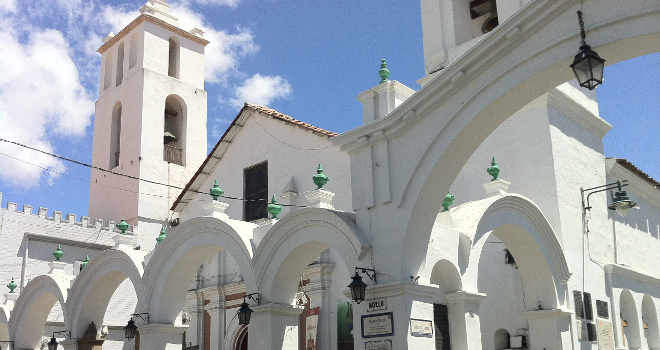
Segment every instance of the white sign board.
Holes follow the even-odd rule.
[[[422,336],[433,336],[433,326],[432,321],[428,320],[412,319],[410,321],[411,331],[411,335]]]
[[[374,340],[365,342],[365,350],[392,350],[392,342],[389,338],[385,340]]]
[[[390,313],[386,313],[367,315],[363,315],[361,319],[362,323],[362,334],[363,338],[375,337],[384,336],[393,336],[393,319],[392,312],[388,312]]]
[[[379,298],[381,299],[376,299],[368,300],[367,303],[367,312],[379,311],[383,311],[388,309],[387,308],[386,298]]]
[[[598,339],[598,350],[615,350],[613,331],[611,322],[605,320],[597,319]]]

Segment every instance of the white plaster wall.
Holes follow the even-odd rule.
[[[200,189],[207,192],[217,179],[226,196],[243,198],[243,169],[268,161],[268,176],[269,198],[275,193],[279,203],[288,203],[282,200],[282,191],[293,176],[299,194],[295,200],[295,205],[306,206],[307,201],[303,194],[317,189],[312,180],[319,163],[323,165],[324,173],[331,179],[324,188],[336,194],[333,201],[334,207],[340,210],[351,210],[351,197],[348,155],[339,151],[337,147],[333,147],[326,137],[316,135],[297,126],[267,117],[256,115],[247,119],[218,164]],[[203,205],[211,200],[209,195],[197,194],[180,214],[181,222],[204,214]],[[243,202],[227,198],[218,199],[230,204],[226,212],[232,219],[243,220]],[[299,147],[295,148],[284,145],[269,134],[274,135],[280,140]],[[279,217],[283,217],[294,208],[285,207]],[[315,150],[304,150],[299,148],[317,148]],[[258,118],[258,125],[253,118]],[[263,131],[262,126],[270,132]]]

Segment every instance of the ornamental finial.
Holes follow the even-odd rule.
[[[449,191],[448,191],[446,195],[442,204],[443,208],[442,212],[450,211],[449,210],[449,205],[450,207],[453,203],[455,199],[455,196],[450,194]]]
[[[210,189],[210,194],[215,202],[216,201],[218,200],[216,199],[224,194],[224,191],[220,188],[218,184],[218,180],[216,178],[214,186]]]
[[[162,228],[160,232],[160,234],[156,239],[157,243],[159,243],[163,241],[166,237],[165,227],[163,225]]]
[[[81,272],[83,268],[88,264],[90,260],[88,255],[86,255],[86,257],[85,261],[83,261],[80,265],[80,270]]]
[[[277,203],[276,196],[274,195],[273,194],[271,202],[267,207],[267,209],[268,213],[272,215],[272,219],[279,220],[277,217],[281,212],[282,210],[282,206]]]
[[[127,223],[125,219],[122,218],[119,224],[117,224],[117,228],[121,230],[121,234],[124,235],[126,234],[126,230],[129,228],[129,224]]]
[[[55,261],[60,261],[60,259],[64,254],[62,250],[61,251],[61,246],[59,243],[58,246],[55,252],[51,253],[54,255],[55,259]]]
[[[495,157],[493,157],[492,160],[491,167],[487,168],[487,171],[489,175],[493,176],[493,179],[490,181],[495,181],[500,179],[498,177],[500,170],[496,162]]]
[[[387,66],[386,61],[387,60],[383,59],[381,61],[381,68],[379,71],[379,76],[381,77],[381,81],[380,83],[386,82],[390,74],[389,68],[388,70]]]
[[[329,177],[324,174],[321,163],[319,165],[317,171],[317,175],[316,173],[313,177],[313,181],[317,187],[317,189],[319,189],[324,190],[323,186],[325,186],[329,181]]]
[[[12,276],[11,281],[7,286],[10,290],[9,294],[10,293],[14,293],[14,289],[18,288],[17,287],[17,284],[15,282],[13,277]]]

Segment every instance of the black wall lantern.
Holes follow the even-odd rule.
[[[124,327],[125,334],[125,338],[129,340],[133,339],[137,335],[137,331],[138,327],[135,324],[135,320],[134,322],[133,318],[138,317],[148,324],[149,322],[149,314],[147,313],[137,313],[131,315],[131,319],[128,322],[127,326]]]
[[[592,50],[590,46],[586,44],[586,36],[584,28],[584,24],[581,11],[577,11],[580,28],[581,40],[580,52],[575,57],[571,67],[580,85],[591,90],[595,89],[597,85],[602,84],[603,78],[604,64],[605,60],[600,57],[596,52]]]
[[[252,293],[245,296],[240,308],[237,313],[239,320],[239,325],[249,325],[250,320],[253,310],[249,306],[247,302],[247,298],[251,299],[259,305],[260,303],[259,293]]]
[[[376,273],[374,269],[363,268],[355,267],[355,274],[352,278],[352,282],[348,286],[350,290],[351,294],[351,299],[355,301],[358,304],[364,300],[365,300],[365,296],[366,290],[367,285],[363,282],[362,278],[359,273],[360,272],[365,274],[375,283],[377,283],[376,277]],[[368,273],[371,271],[372,275]]]
[[[581,189],[582,197],[582,201],[584,212],[591,209],[589,198],[592,194],[609,190],[612,191],[611,194],[612,203],[607,208],[611,210],[615,210],[621,217],[626,217],[628,214],[630,209],[636,206],[636,202],[633,201],[628,197],[627,192],[622,189],[622,187],[628,186],[627,180],[619,180],[616,182],[587,189]],[[586,199],[586,204],[585,204],[584,192],[588,193]],[[617,190],[614,194],[612,190]]]
[[[65,331],[59,331],[53,332],[52,337],[50,341],[47,345],[49,350],[57,350],[57,348],[59,344],[56,339],[55,336],[55,334],[63,334],[70,339],[71,337],[71,332],[67,330],[63,330]]]

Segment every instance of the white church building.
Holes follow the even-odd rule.
[[[0,265],[0,282],[8,287],[0,312],[0,348],[5,349],[136,349],[243,350],[247,349],[366,350],[642,349],[660,350],[660,183],[623,158],[605,158],[602,140],[612,126],[599,115],[595,91],[579,86],[570,66],[581,45],[576,11],[588,13],[587,42],[610,64],[660,50],[660,2],[645,0],[421,0],[426,74],[417,91],[389,78],[384,60],[379,84],[357,96],[363,107],[363,125],[338,135],[269,108],[247,102],[207,156],[207,96],[204,87],[204,31],[181,27],[165,0],[149,0],[134,20],[117,34],[108,34],[98,51],[102,56],[99,96],[96,106],[88,218],[25,205],[21,210],[10,200],[0,211],[0,245],[5,250]]]

